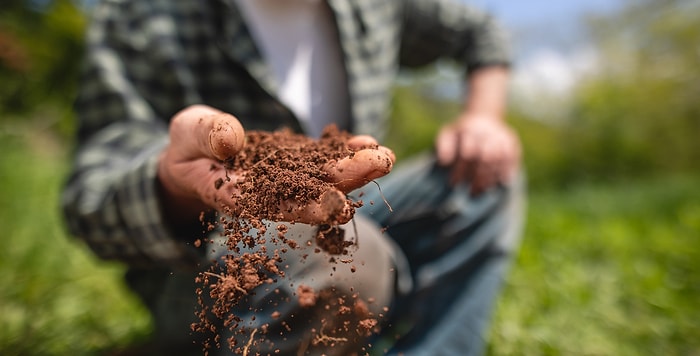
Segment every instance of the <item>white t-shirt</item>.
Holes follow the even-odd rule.
[[[332,12],[324,0],[237,0],[239,6],[253,37],[267,62],[278,85],[278,98],[291,109],[301,122],[309,136],[318,137],[326,125],[335,123],[342,128],[346,128],[349,108],[346,78],[337,31],[332,19]]]

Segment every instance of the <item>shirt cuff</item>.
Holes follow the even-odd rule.
[[[196,240],[194,236],[190,239],[184,238],[166,224],[158,194],[157,177],[158,157],[164,145],[157,145],[135,158],[131,169],[124,175],[121,183],[116,186],[116,197],[118,214],[122,216],[130,242],[131,247],[122,257],[133,265],[148,264],[161,266],[165,264],[173,267],[192,268],[201,260],[201,255],[196,248],[187,242]]]

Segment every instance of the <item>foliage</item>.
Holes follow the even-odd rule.
[[[700,142],[695,137],[700,130],[700,103],[696,100],[700,95],[700,58],[697,54],[697,45],[700,41],[700,30],[696,21],[700,13],[700,3],[688,1],[643,1],[631,4],[619,13],[610,16],[591,19],[590,28],[593,40],[601,55],[601,67],[598,72],[581,82],[575,94],[571,113],[560,129],[558,136],[565,160],[553,163],[553,178],[562,181],[585,178],[597,180],[644,175],[656,173],[698,171],[700,159]]]
[[[47,111],[55,114],[46,117],[47,124],[64,133],[69,133],[73,127],[70,121],[70,104],[73,99],[83,45],[83,34],[85,26],[85,16],[76,3],[70,0],[59,0],[45,1],[45,5],[32,7],[32,1],[13,0],[3,4],[3,10],[0,14],[0,80],[3,84],[0,88],[0,113],[5,121],[20,114],[30,114],[39,111]]]

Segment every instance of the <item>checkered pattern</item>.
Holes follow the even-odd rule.
[[[171,231],[164,223],[157,196],[156,175],[157,156],[167,142],[167,121],[179,110],[193,104],[205,104],[236,115],[247,129],[271,130],[285,126],[301,131],[298,119],[276,98],[276,84],[253,41],[233,0],[103,0],[94,10],[89,30],[84,73],[76,106],[79,121],[78,144],[73,171],[63,195],[63,207],[71,232],[83,239],[101,258],[122,260],[133,266],[188,266],[196,264],[201,255],[190,243],[201,228],[193,227],[191,231]],[[509,59],[504,32],[485,14],[449,1],[407,0],[327,0],[336,21],[343,54],[350,96],[349,131],[382,136],[391,87],[399,68],[420,66],[438,59],[454,59],[470,70],[486,65],[507,64]]]

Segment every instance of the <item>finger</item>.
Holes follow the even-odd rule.
[[[480,148],[477,141],[465,133],[461,137],[459,141],[459,146],[455,148],[456,152],[456,158],[451,171],[450,182],[453,185],[472,180],[475,170],[480,158]]]
[[[505,184],[510,184],[515,180],[518,175],[519,169],[519,161],[516,159],[512,159],[504,163],[505,166],[503,170],[502,176],[500,177],[500,181]]]
[[[210,207],[216,209],[221,208],[222,203],[229,205],[233,197],[239,195],[238,190],[234,184],[238,178],[234,172],[227,172],[222,164],[209,162],[208,160],[207,164],[191,165],[187,172],[183,172],[183,176],[191,176],[192,181],[197,180],[203,182],[195,187],[197,194],[202,201]]]
[[[508,147],[507,159],[504,163],[505,166],[504,171],[504,176],[502,177],[502,181],[507,184],[513,182],[517,177],[519,172],[522,153],[519,141],[515,135],[515,134],[510,135],[512,138]]]
[[[321,224],[343,224],[349,222],[352,218],[354,210],[349,201],[342,192],[332,189],[327,191],[316,201],[312,201],[305,204],[300,204],[294,201],[283,202],[280,206],[280,217],[282,221],[297,222],[316,225]]]
[[[182,197],[193,199],[209,208],[216,209],[221,208],[221,203],[225,202],[229,203],[233,194],[238,194],[234,184],[230,184],[236,181],[237,177],[234,172],[226,172],[222,164],[208,158],[199,158],[188,161],[172,161],[162,164],[168,166],[168,168],[159,169],[160,182],[170,191]],[[190,203],[188,208],[192,208]]]
[[[288,200],[280,202],[273,210],[265,212],[265,218],[276,221],[296,222],[310,224],[342,224],[351,220],[353,215],[354,209],[349,201],[344,194],[336,189],[330,189],[325,192],[316,200],[303,203],[293,200]],[[219,207],[224,206],[231,208],[235,214],[239,214],[245,210],[245,202],[241,200],[240,195],[235,183],[230,182],[226,182],[219,190],[214,192],[210,198],[214,201],[214,205]]]
[[[245,145],[245,132],[239,121],[233,116],[206,106],[195,106],[184,110],[175,116],[171,125],[171,134],[173,141],[182,144],[183,155],[185,159],[204,157],[220,160],[224,160],[234,155]]]
[[[452,130],[447,128],[443,128],[438,135],[436,142],[436,153],[438,164],[445,166],[451,165],[455,161],[457,149],[459,138]]]
[[[396,157],[393,151],[387,147],[383,146],[380,146],[374,137],[367,135],[357,135],[349,139],[346,143],[347,146],[351,151],[356,152],[361,150],[370,149],[380,150],[389,157],[392,162],[392,164],[396,162]]]
[[[485,146],[482,160],[491,167],[493,178],[493,185],[500,183],[507,184],[514,178],[520,157],[518,141],[511,135],[505,134],[494,139],[490,145]]]
[[[245,135],[243,127],[237,119],[231,115],[222,113],[217,115],[208,116],[202,118],[202,130],[208,130],[208,144],[211,154],[216,158],[220,160],[224,160],[233,156],[242,149],[245,143]]]
[[[481,193],[493,186],[498,182],[498,176],[497,169],[494,165],[487,162],[481,162],[477,164],[472,177],[472,183],[470,188],[470,192],[473,196]]]
[[[520,158],[519,146],[518,141],[511,136],[501,136],[500,139],[496,139],[489,144],[483,147],[478,167],[478,171],[475,174],[475,179],[474,193],[482,192],[498,184],[509,184],[516,176]]]
[[[341,191],[346,193],[362,186],[373,180],[388,174],[392,169],[395,159],[393,152],[386,147],[380,146],[376,149],[364,149],[356,152],[350,157],[329,164],[323,169],[329,174],[328,181],[334,183],[335,187]]]
[[[378,146],[378,142],[372,136],[366,135],[358,135],[354,136],[347,141],[346,144],[350,150],[354,151],[358,151],[362,149],[372,148],[376,148]]]

